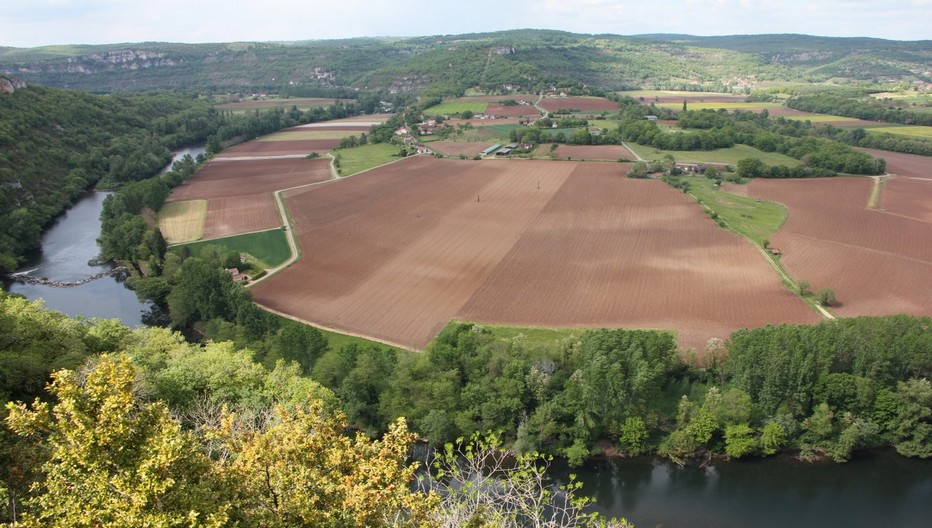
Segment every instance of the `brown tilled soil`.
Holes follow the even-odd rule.
[[[637,160],[636,156],[623,146],[619,145],[572,145],[560,144],[555,151],[555,157],[564,159],[569,158],[576,160],[616,160],[620,159]],[[543,154],[546,155],[549,150],[549,145]]]
[[[463,142],[441,141],[426,143],[426,146],[435,151],[448,156],[456,156],[465,155],[471,157],[481,152],[492,145],[492,143],[484,142]]]
[[[489,104],[484,114],[491,115],[511,117],[522,116],[528,116],[539,117],[540,113],[535,107],[531,106],[517,105],[519,106],[509,106]]]
[[[610,100],[601,98],[568,97],[562,98],[544,98],[541,102],[542,107],[551,112],[560,109],[576,109],[584,112],[617,111],[619,110],[619,104]]]
[[[275,156],[280,155],[307,154],[314,152],[322,153],[327,152],[339,145],[341,139],[322,139],[320,140],[251,141],[237,145],[222,152],[221,157]]]
[[[545,161],[462,161],[417,157],[355,177],[290,193],[287,200],[305,258],[252,290],[257,301],[272,308],[320,324],[415,347],[423,346],[453,317],[493,323],[583,327],[622,326],[677,329],[683,345],[701,348],[709,337],[725,337],[736,328],[776,322],[814,322],[818,317],[785,289],[759,253],[742,240],[716,227],[687,197],[658,182],[629,180],[619,173],[617,164],[556,163]]]
[[[192,177],[174,190],[168,200],[175,201],[257,194],[322,181],[330,178],[329,159],[294,159],[212,161],[202,168]]]
[[[932,179],[921,179],[897,177],[892,177],[887,179],[881,193],[879,207],[886,212],[920,220],[932,224]],[[930,241],[932,245],[932,225],[930,225]]]
[[[857,148],[857,150],[867,153],[875,157],[886,159],[886,172],[900,176],[907,176],[917,178],[932,179],[932,157],[912,154],[899,153],[876,149]]]
[[[278,227],[283,224],[271,193],[262,193],[251,195],[209,198],[208,203],[208,209],[206,218],[204,238],[209,239],[222,237]]]
[[[204,237],[208,239],[273,228],[283,224],[272,195],[273,191],[330,179],[329,160],[299,159],[219,161],[210,162],[187,181],[173,191],[168,201],[207,199],[208,203]]]
[[[792,277],[809,281],[815,289],[829,287],[834,290],[840,304],[834,310],[841,316],[900,314],[929,315],[932,311],[932,246],[929,242],[932,231],[928,222],[875,210],[867,210],[867,204],[873,183],[871,178],[829,178],[805,180],[756,180],[749,184],[749,195],[778,202],[787,206],[789,214],[786,224],[771,239],[772,245],[783,252],[782,262]]]

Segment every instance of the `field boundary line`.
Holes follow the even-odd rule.
[[[257,302],[253,301],[255,305],[266,311],[293,321],[311,326],[318,329],[349,336],[376,342],[385,345],[417,353],[421,352],[424,350],[380,338],[329,326],[299,318],[293,315],[279,311]]]

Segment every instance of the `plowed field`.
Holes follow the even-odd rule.
[[[252,141],[240,144],[223,151],[222,157],[275,156],[282,155],[307,154],[314,152],[322,153],[328,152],[340,143],[340,139],[319,139],[317,140],[306,140],[258,141]]]
[[[212,161],[199,170],[197,174],[175,189],[168,200],[174,201],[254,194],[261,192],[270,192],[291,187],[330,179],[329,160],[323,159],[312,160],[304,159],[275,159],[266,160]]]
[[[267,192],[259,194],[239,196],[212,198],[208,200],[208,206],[204,236],[206,240],[281,226],[282,222],[272,194]]]
[[[772,244],[783,252],[782,263],[794,278],[808,280],[815,288],[832,287],[840,303],[834,310],[841,316],[904,314],[929,315],[932,311],[932,226],[929,222],[876,210],[867,210],[867,202],[874,182],[868,178],[831,178],[806,180],[756,180],[749,185],[749,195],[781,203],[788,207],[788,220],[778,233],[771,238]],[[881,194],[881,206],[899,208],[895,181],[891,180],[895,190],[888,198]]]
[[[619,104],[604,98],[592,97],[561,97],[559,98],[544,98],[541,102],[541,106],[545,109],[551,112],[560,109],[569,109],[578,110],[584,112],[619,111]]]
[[[891,177],[886,182],[882,190],[880,198],[880,208],[886,212],[896,214],[930,223],[930,239],[932,239],[932,179],[911,179],[899,177]]]
[[[888,173],[904,176],[927,179],[932,179],[932,157],[911,154],[899,153],[875,149],[857,148],[857,150],[867,153],[875,157],[885,159],[887,163],[886,168]]]
[[[716,227],[688,197],[659,182],[625,179],[625,165],[565,163],[542,161],[463,161],[416,157],[355,177],[290,193],[286,199],[305,258],[252,290],[258,303],[312,322],[413,347],[422,347],[452,318],[509,324],[585,327],[618,326],[678,329],[682,345],[701,348],[709,337],[725,337],[736,328],[783,322],[814,322],[818,317],[784,287],[761,255],[743,240]]]
[[[555,157],[560,158],[570,158],[576,160],[616,160],[620,159],[635,160],[636,156],[623,146],[619,145],[567,145],[563,144],[558,146],[555,152]],[[549,145],[547,148],[549,152]]]
[[[329,160],[310,160],[300,159],[217,161],[210,162],[172,193],[168,202],[203,199],[207,199],[207,213],[204,222],[204,237],[208,239],[272,228],[283,224],[272,195],[273,191],[330,179]]]
[[[491,115],[512,117],[521,116],[539,116],[540,112],[535,107],[523,105],[511,106],[489,104],[486,109],[485,114]]]

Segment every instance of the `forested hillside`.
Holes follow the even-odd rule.
[[[413,92],[430,88],[444,94],[455,94],[476,86],[488,91],[504,91],[508,87],[530,91],[553,87],[582,90],[639,87],[720,89],[767,81],[931,81],[932,47],[928,41],[909,42],[786,35],[764,35],[727,37],[583,35],[551,30],[515,30],[488,33],[407,38],[375,38],[277,43],[174,44],[169,43],[57,46],[28,49],[0,48],[0,71],[46,85],[99,91],[159,89],[273,91],[307,95],[330,95],[335,87]]]
[[[174,93],[95,95],[36,86],[25,86],[8,93],[0,93],[0,272],[15,269],[19,256],[38,245],[42,228],[71,204],[78,195],[99,181],[111,186],[148,177],[166,165],[171,158],[170,149],[205,140],[218,126],[219,115],[206,102]]]

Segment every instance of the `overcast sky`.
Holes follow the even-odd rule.
[[[557,29],[581,33],[611,33],[625,35],[649,33],[683,33],[701,35],[796,33],[831,36],[864,36],[904,40],[932,40],[932,0],[865,1],[861,0],[460,0],[251,0],[0,0],[0,46],[28,47],[56,44],[87,44],[153,41],[186,42],[283,41],[339,38],[366,36],[417,36],[479,32],[521,28]]]

